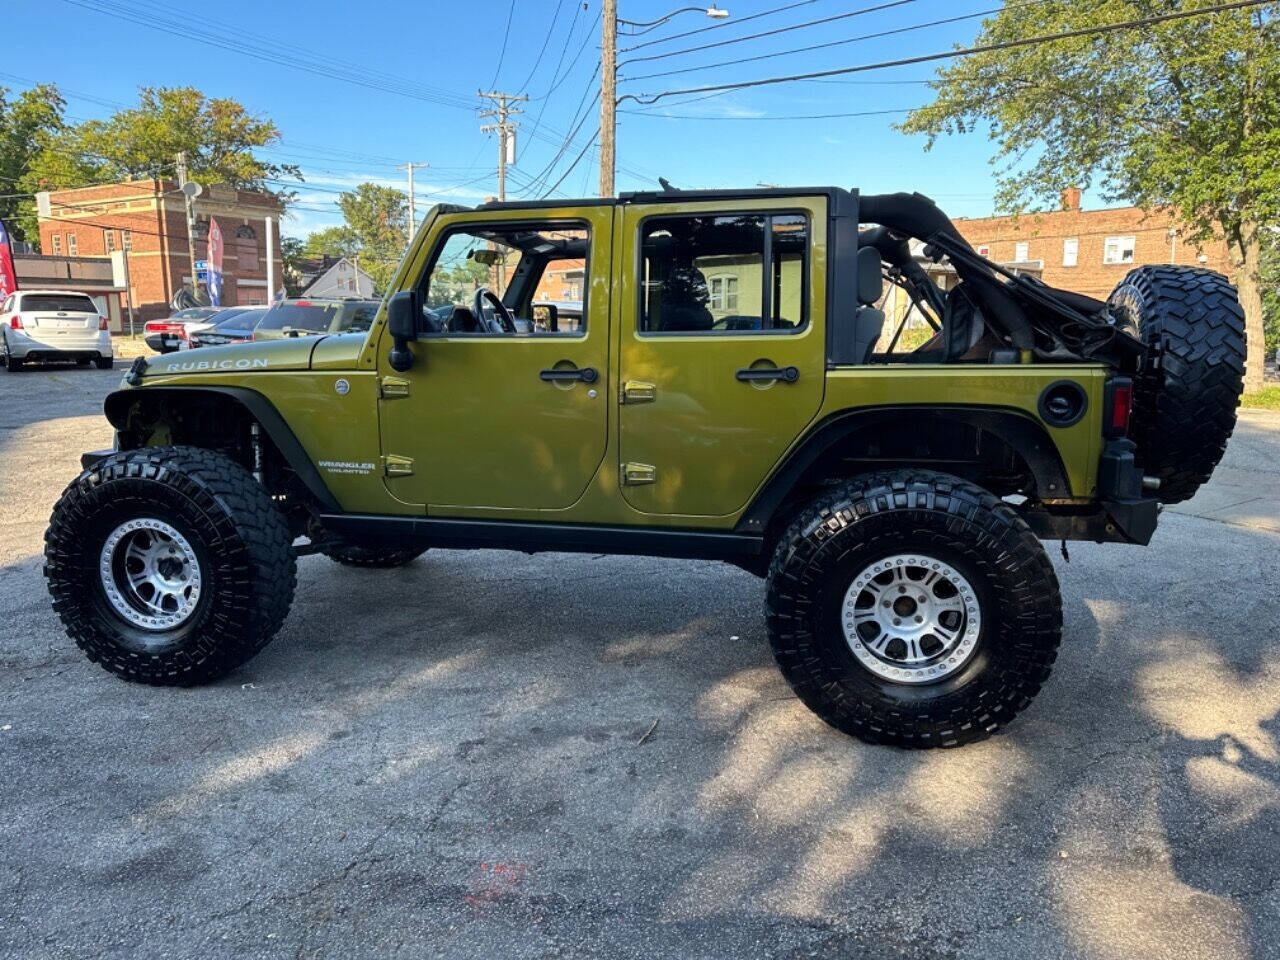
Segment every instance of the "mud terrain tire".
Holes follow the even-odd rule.
[[[287,523],[266,492],[239,464],[222,454],[193,447],[171,446],[116,453],[87,470],[67,487],[54,509],[45,538],[45,574],[55,609],[69,634],[90,659],[125,680],[156,685],[188,686],[218,679],[256,655],[277,633],[290,607],[295,587],[296,557]]]
[[[777,544],[768,577],[767,602],[768,633],[780,669],[800,699],[831,726],[868,742],[916,748],[955,746],[983,739],[1028,705],[1048,676],[1061,639],[1061,600],[1055,572],[1037,538],[1011,507],[979,487],[954,477],[925,470],[904,470],[858,477],[822,495],[800,514]],[[896,617],[899,594],[914,593],[921,606],[907,601],[903,631],[929,619],[928,583],[939,569],[962,589],[949,595],[962,598],[960,620],[946,627],[964,640],[928,652],[925,636],[919,642],[921,656],[911,680],[894,678],[906,664],[888,645],[882,659],[871,655],[874,642],[859,648],[860,618],[874,614]],[[900,577],[903,558],[924,570],[919,579]],[[859,611],[865,595],[861,583],[873,592],[870,604]]]
[[[1234,288],[1222,275],[1200,268],[1172,266],[1143,266],[1132,270],[1113,292],[1108,301],[1121,322],[1136,329],[1138,336],[1157,352],[1158,366],[1136,378],[1130,434],[1137,445],[1137,456],[1145,474],[1160,479],[1158,498],[1168,505],[1188,500],[1209,477],[1221,459],[1236,422],[1236,411],[1243,388],[1246,350],[1245,319]]]

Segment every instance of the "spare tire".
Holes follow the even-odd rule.
[[[1242,391],[1246,352],[1245,319],[1234,288],[1223,275],[1200,268],[1164,265],[1139,267],[1131,271],[1112,293],[1108,301],[1116,321],[1136,334],[1152,351],[1150,360],[1135,381],[1130,434],[1137,446],[1137,458],[1146,475],[1159,479],[1158,498],[1167,505],[1187,500],[1206,482],[1221,459],[1236,422],[1236,411]]]

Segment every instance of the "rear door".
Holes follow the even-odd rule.
[[[738,513],[797,436],[814,417],[822,403],[825,374],[826,197],[761,199],[728,209],[723,202],[640,204],[624,208],[620,348],[620,474],[623,496],[632,507],[647,514],[716,517]]]

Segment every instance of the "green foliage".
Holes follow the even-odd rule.
[[[461,304],[470,305],[477,287],[489,285],[492,281],[490,268],[474,260],[464,260],[447,269],[438,268],[432,273],[428,295],[428,306],[437,306],[449,304]]]
[[[339,258],[352,256],[360,251],[359,239],[349,227],[341,225],[323,229],[310,234],[302,244],[302,256],[309,258],[332,257]]]
[[[1280,232],[1280,226],[1273,226],[1267,232],[1263,246],[1262,267],[1261,271],[1265,340],[1268,355],[1274,356],[1280,348]]]
[[[937,73],[935,102],[910,114],[901,129],[928,135],[930,146],[939,135],[985,130],[995,146],[1000,208],[1008,210],[1054,203],[1065,185],[1096,186],[1108,200],[1124,198],[1144,207],[1176,207],[1197,242],[1215,234],[1226,238],[1238,269],[1236,278],[1250,326],[1250,377],[1260,377],[1261,321],[1259,265],[1261,225],[1280,222],[1280,2],[1258,7],[1184,19],[1151,26],[987,52],[957,59]],[[1045,0],[1009,5],[984,23],[976,44],[985,46],[1211,5],[1219,0],[1186,0],[1176,8],[1166,0]]]
[[[262,161],[253,151],[278,141],[280,133],[272,121],[251,115],[237,100],[208,97],[193,87],[166,88],[145,87],[140,89],[138,107],[120,111],[105,120],[90,120],[42,135],[38,140],[39,149],[25,181],[33,189],[69,188],[93,183],[161,176],[173,178],[176,154],[186,152],[189,176],[204,184],[224,183],[242,189],[271,191],[270,181],[298,174],[295,167]]]
[[[1280,410],[1280,387],[1268,387],[1253,393],[1248,393],[1241,397],[1241,406],[1248,408],[1257,408],[1275,410]]]
[[[301,239],[290,237],[281,237],[281,246],[283,284],[287,297],[298,297],[301,293],[301,287],[299,261],[305,258],[304,243]],[[276,291],[271,291],[271,296],[274,297]]]
[[[18,188],[38,151],[38,138],[56,134],[63,129],[64,100],[53,85],[41,85],[22,92],[15,97],[6,88],[0,87],[0,195],[20,192]],[[0,215],[10,227],[15,238],[38,244],[39,235],[36,222],[34,201],[11,196],[0,199]]]
[[[361,183],[353,191],[342,193],[337,201],[344,217],[344,224],[315,232],[308,237],[304,247],[306,256],[359,257],[359,266],[373,278],[376,292],[385,291],[399,263],[405,247],[408,224],[408,208],[406,196],[396,189],[371,183]]]

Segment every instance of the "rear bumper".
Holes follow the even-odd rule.
[[[110,334],[106,332],[96,332],[91,336],[34,335],[23,331],[9,331],[5,335],[6,346],[11,355],[20,359],[68,359],[102,357],[113,356]]]
[[[157,352],[162,353],[174,352],[180,349],[183,340],[177,336],[161,334],[144,335],[144,341],[148,347]]]
[[[1107,441],[1099,464],[1098,481],[1098,502],[1083,509],[1074,507],[1053,509],[1039,506],[1022,511],[1024,517],[1037,535],[1046,539],[1062,539],[1148,544],[1155,531],[1161,506],[1158,499],[1144,495],[1142,470],[1134,462],[1135,445],[1130,439],[1121,438]]]

